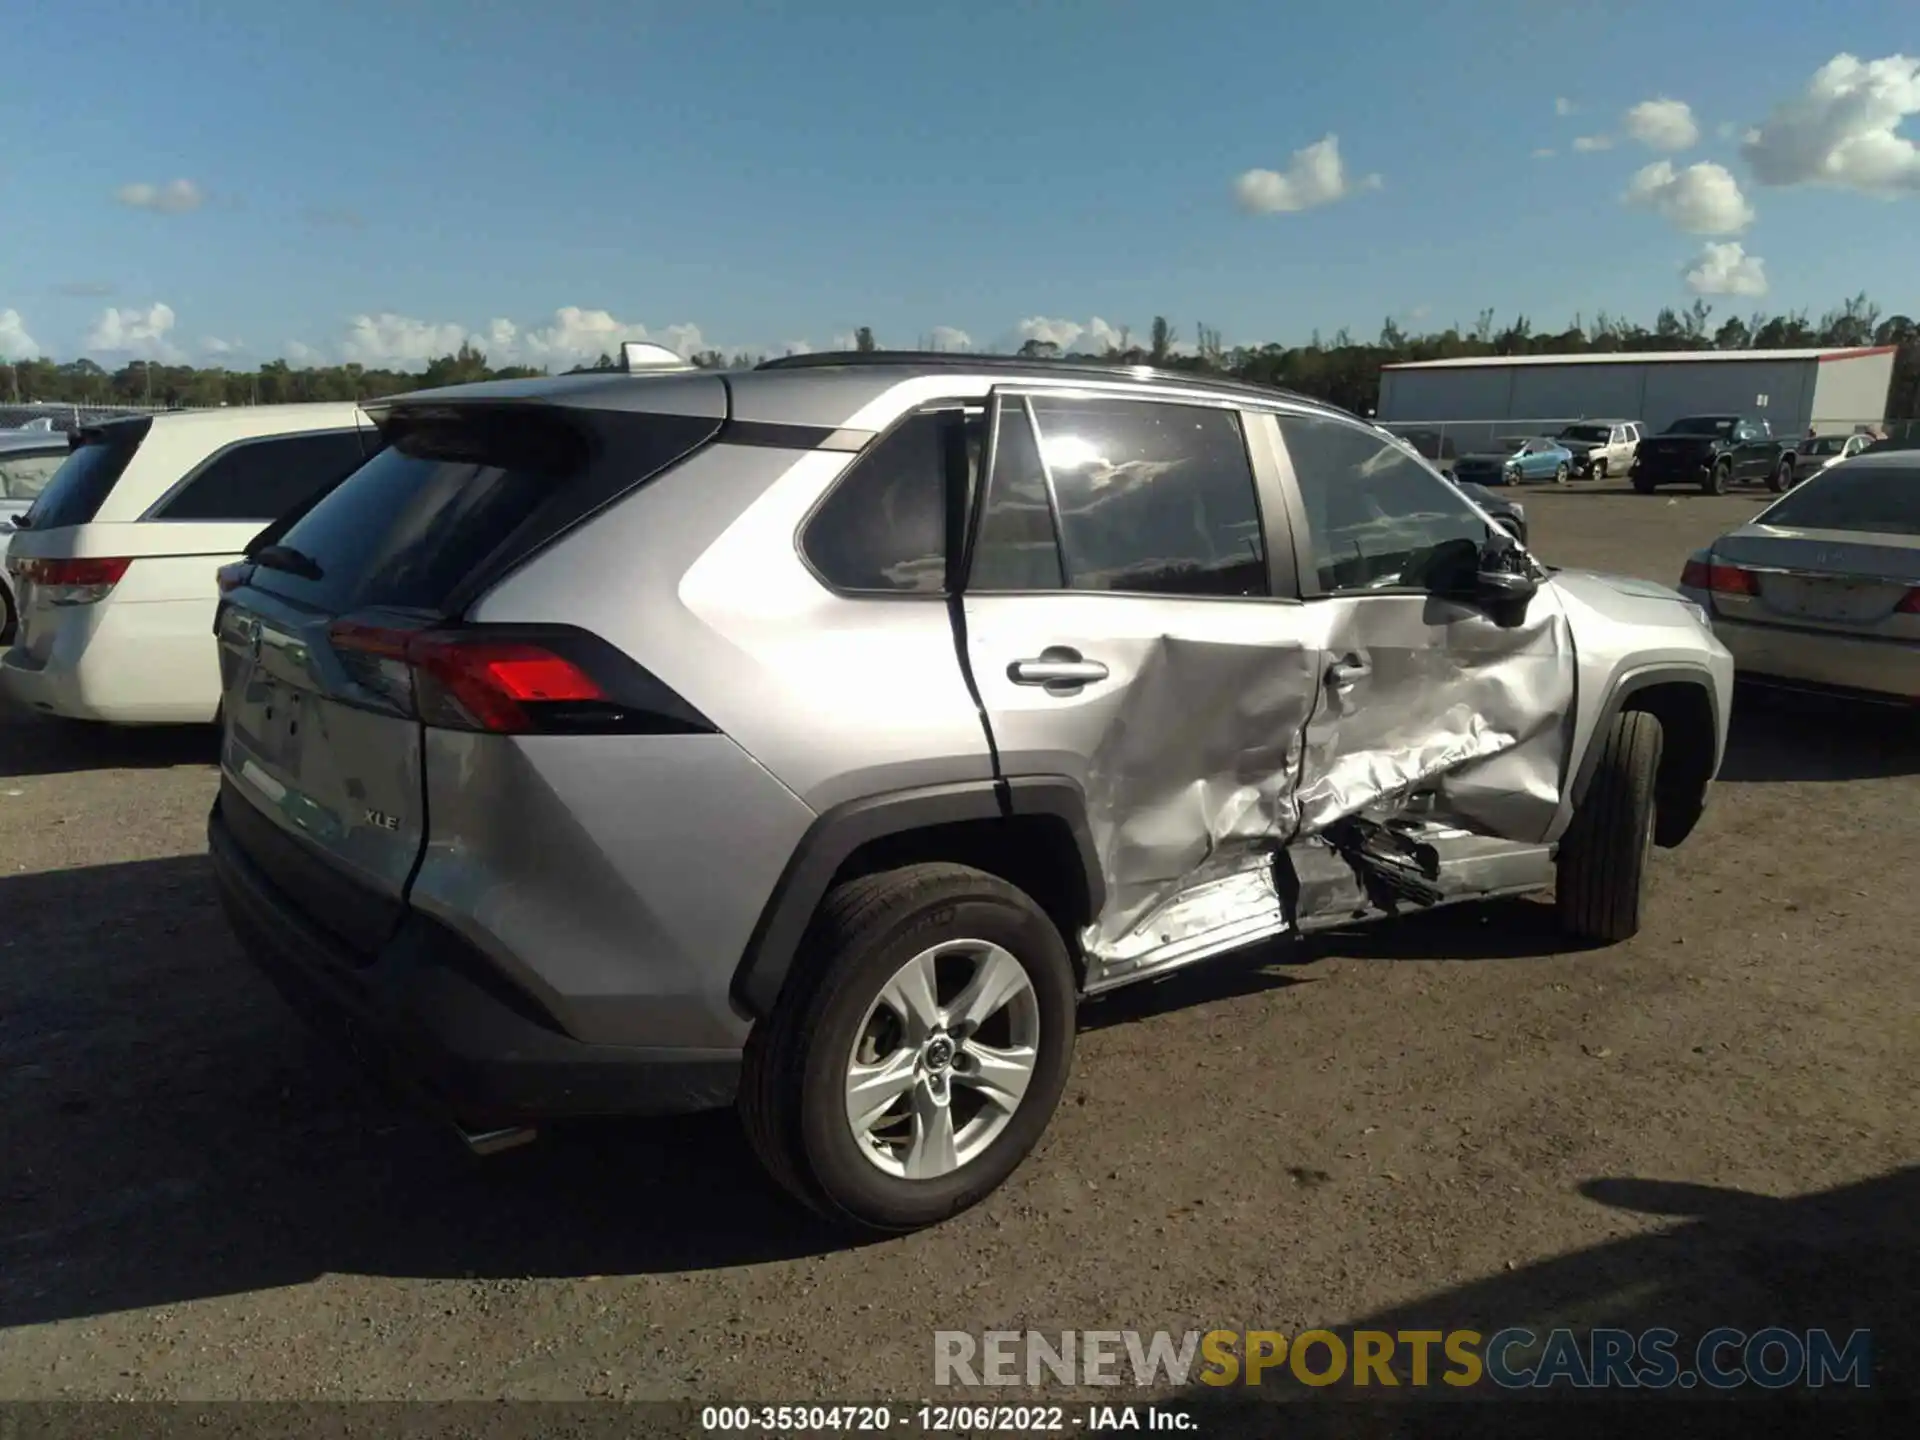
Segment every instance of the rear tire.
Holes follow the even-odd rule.
[[[1568,464],[1562,463],[1556,467],[1554,475],[1554,484],[1559,485],[1564,485],[1568,483],[1570,476],[1570,470]]]
[[[996,877],[958,864],[918,864],[846,882],[827,895],[806,934],[798,964],[773,1011],[749,1037],[738,1105],[751,1144],[772,1177],[790,1194],[836,1224],[883,1233],[907,1232],[945,1220],[977,1203],[1006,1180],[1042,1135],[1065,1089],[1074,1043],[1076,981],[1065,942],[1053,922],[1024,892]],[[856,1067],[914,1077],[898,1089],[898,1116],[854,1121]],[[1011,1106],[969,1108],[990,1091],[979,1083],[1015,1056],[1030,1062]],[[993,975],[1013,996],[974,1030],[962,1020],[968,985],[994,985]],[[897,1001],[913,989],[912,977],[938,970],[922,1024]],[[951,1160],[931,1159],[921,1141],[945,1125]],[[936,1040],[953,1040],[936,1060]],[[959,993],[945,994],[951,970]]]
[[[1597,459],[1590,465],[1589,477],[1596,482],[1603,482],[1607,479],[1608,462],[1604,459]]]
[[[1655,482],[1649,478],[1636,475],[1632,481],[1633,489],[1640,494],[1653,494],[1656,488]]]
[[[1774,493],[1781,493],[1792,487],[1794,480],[1794,467],[1791,459],[1783,459],[1769,477],[1768,488]]]
[[[1556,900],[1561,926],[1575,937],[1614,944],[1633,937],[1642,925],[1647,874],[1654,836],[1656,783],[1664,736],[1657,717],[1639,710],[1616,715],[1605,735],[1597,739],[1602,747],[1591,783],[1560,846],[1557,862]]]
[[[1705,493],[1716,495],[1725,494],[1731,480],[1731,467],[1724,461],[1712,467],[1707,477],[1701,484]]]

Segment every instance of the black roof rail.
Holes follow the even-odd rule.
[[[957,368],[1079,375],[1111,379],[1123,371],[1123,378],[1158,381],[1272,399],[1278,397],[1342,414],[1350,413],[1333,403],[1282,388],[1204,372],[1184,371],[1118,361],[1034,358],[1013,355],[942,351],[875,350],[814,352],[781,356],[758,363],[755,370],[779,370],[852,367],[865,365]]]

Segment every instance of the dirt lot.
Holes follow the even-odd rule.
[[[1920,1293],[1920,1045],[1920,735],[1910,718],[1743,699],[1722,785],[1689,846],[1660,856],[1650,924],[1632,944],[1566,954],[1536,903],[1508,903],[1217,966],[1089,1007],[1069,1096],[1042,1148],[989,1204],[932,1234],[853,1249],[796,1217],[759,1178],[729,1117],[588,1128],[488,1162],[472,1162],[431,1125],[391,1111],[299,1026],[237,956],[208,891],[202,824],[215,784],[206,735],[70,736],[16,714],[0,720],[0,1395],[15,1397],[914,1397],[929,1394],[933,1329],[1301,1327],[1420,1316],[1447,1325],[1559,1320],[1627,1324],[1874,1327],[1883,1383],[1917,1371],[1912,1299]],[[1604,493],[1578,487],[1524,495],[1547,559],[1673,579],[1687,551],[1756,506],[1756,497]]]

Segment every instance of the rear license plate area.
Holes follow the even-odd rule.
[[[1796,618],[1835,623],[1862,623],[1878,619],[1890,609],[1886,586],[1874,583],[1770,575],[1762,580],[1761,597],[1770,610]]]

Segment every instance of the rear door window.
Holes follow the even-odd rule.
[[[94,519],[133,458],[151,427],[151,420],[145,418],[104,425],[81,432],[80,441],[45,486],[21,523],[24,529],[47,530],[89,523]]]
[[[268,522],[342,479],[365,458],[357,430],[345,429],[297,435],[244,440],[216,454],[158,503],[146,518],[155,520]]]

